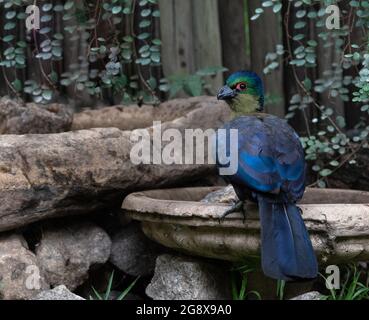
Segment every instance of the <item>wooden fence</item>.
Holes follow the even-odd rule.
[[[286,45],[287,41],[293,34],[286,35],[285,25],[294,25],[294,14],[296,10],[293,6],[287,16],[287,1],[283,1],[283,9],[276,15],[270,8],[258,19],[253,22],[250,18],[261,4],[261,0],[159,0],[158,4],[161,12],[160,24],[156,25],[154,31],[162,38],[162,69],[157,72],[155,76],[159,79],[162,75],[167,76],[178,73],[186,73],[190,74],[201,68],[212,66],[225,66],[231,72],[241,69],[251,69],[262,75],[269,100],[267,107],[268,112],[281,116],[286,114],[288,102],[297,89],[296,76],[302,80],[302,75],[292,73],[291,68],[280,59],[280,67],[269,75],[263,75],[266,53],[275,51],[276,44],[282,43]],[[64,60],[57,63],[57,73],[62,74],[70,64],[80,63],[79,58],[85,54],[87,49],[83,42],[79,42],[77,46],[73,45],[67,36],[64,41]],[[338,112],[346,117],[347,123],[351,126],[357,121],[360,114],[349,102],[345,102],[322,95],[321,100],[332,103]],[[36,79],[41,79],[39,64],[41,63],[45,71],[49,70],[48,62],[40,62],[32,56],[32,42],[28,49],[28,59],[33,62],[24,70],[18,71],[18,77]],[[331,50],[319,49],[318,66],[309,73],[312,79],[319,77],[330,64],[337,59]],[[59,90],[64,96],[82,101],[81,106],[92,106],[97,102],[84,92],[77,94],[73,88]],[[60,16],[56,14],[55,19],[49,23],[55,32],[62,32],[63,23]],[[210,80],[214,90],[222,85],[224,80],[221,74]],[[292,121],[296,128],[302,129],[304,119],[298,115]],[[3,96],[9,92],[4,78],[0,85],[0,92]],[[305,33],[313,36],[316,31],[314,25],[308,23]],[[15,31],[18,36],[24,36],[24,25],[19,25]],[[100,27],[105,34],[112,32],[109,25],[103,24]],[[129,31],[129,27],[124,20],[118,27]],[[83,6],[84,0],[75,0],[76,6]],[[9,31],[1,29],[1,37],[8,35]],[[118,99],[109,98],[109,103],[119,103]],[[4,11],[0,17],[0,23],[4,25]],[[62,4],[66,1],[54,0],[53,4]],[[105,0],[97,1],[95,5],[102,5]],[[15,75],[7,74],[10,82]],[[35,1],[41,5],[49,1]],[[309,113],[309,118],[315,115]],[[352,37],[361,36],[353,34]]]

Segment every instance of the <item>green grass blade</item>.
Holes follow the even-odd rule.
[[[336,293],[335,289],[331,288],[333,289],[329,289],[331,295],[329,296],[325,296],[328,298],[324,300],[337,300]],[[327,279],[324,275],[319,272],[318,274],[324,279],[325,284],[327,283]]]
[[[108,287],[107,285],[106,291],[104,296],[104,300],[109,300],[109,298],[111,291],[114,275],[114,270],[113,270],[109,278]]]
[[[361,300],[365,298],[366,297],[368,297],[369,288],[362,288],[358,290],[353,294],[351,301],[352,300]]]
[[[284,294],[286,281],[282,280],[277,280],[277,296],[279,300],[283,300],[284,298]]]
[[[131,290],[139,279],[141,277],[139,276],[125,289],[117,299],[118,300],[123,300],[126,296]]]
[[[247,292],[246,297],[251,294],[255,295],[258,299],[258,300],[262,300],[262,298],[259,292],[258,292],[254,290]]]
[[[242,280],[240,292],[239,296],[239,300],[244,300],[245,298],[247,283],[247,277],[246,275],[242,275]]]
[[[102,296],[98,293],[94,287],[92,287],[92,289],[95,295],[98,300],[103,300]]]
[[[237,287],[235,276],[233,272],[231,274],[231,283],[232,299],[234,300],[238,300],[238,296]]]

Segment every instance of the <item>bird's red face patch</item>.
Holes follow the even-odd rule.
[[[241,83],[237,83],[235,87],[235,89],[239,91],[243,91],[247,89],[247,86],[246,82],[239,82]]]

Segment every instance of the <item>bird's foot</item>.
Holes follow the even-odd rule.
[[[243,215],[243,222],[245,222],[246,217],[246,213],[244,209],[244,205],[243,201],[239,201],[233,205],[230,209],[226,210],[223,214],[219,219],[219,223],[223,222],[226,217],[231,214],[237,212],[241,211]]]

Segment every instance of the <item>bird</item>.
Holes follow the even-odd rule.
[[[318,267],[316,256],[307,230],[302,217],[302,211],[296,204],[303,196],[305,189],[305,177],[306,167],[304,151],[297,133],[285,120],[273,115],[264,113],[264,87],[261,78],[254,71],[239,71],[230,75],[226,81],[226,85],[219,89],[217,96],[218,100],[224,100],[229,106],[232,111],[232,120],[223,126],[227,133],[232,129],[238,130],[236,141],[232,141],[228,133],[225,139],[217,135],[215,139],[216,147],[216,162],[219,169],[227,165],[219,162],[219,152],[226,152],[232,156],[230,152],[230,145],[237,144],[237,169],[235,173],[222,177],[233,186],[239,200],[232,208],[224,212],[222,219],[232,213],[242,209],[245,201],[250,200],[258,204],[261,229],[261,265],[264,274],[270,278],[288,281],[308,281],[317,277]]]

